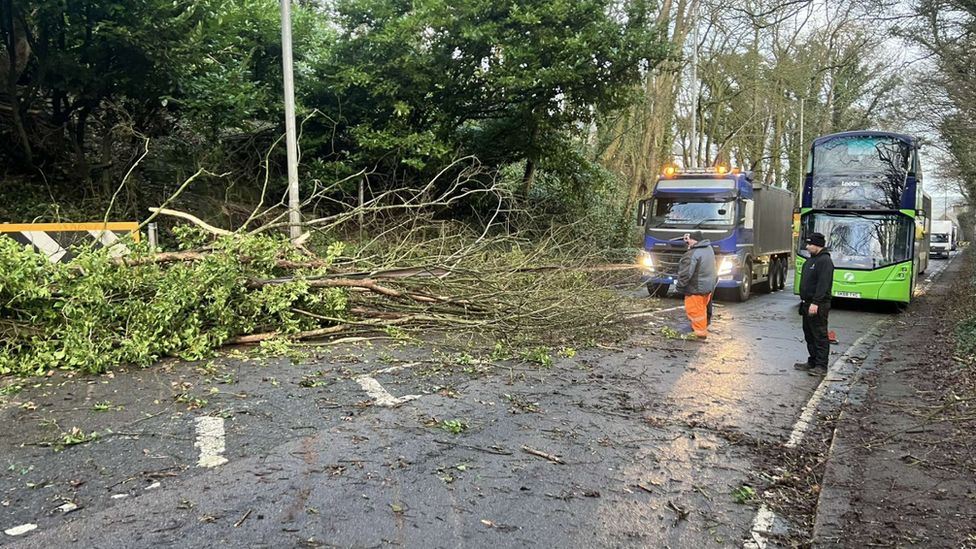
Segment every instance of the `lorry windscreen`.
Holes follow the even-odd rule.
[[[950,242],[947,234],[932,233],[931,236],[931,242],[944,243]]]
[[[726,226],[734,224],[735,206],[735,201],[690,201],[686,199],[659,198],[654,199],[648,224],[649,228],[662,227],[689,228]]]

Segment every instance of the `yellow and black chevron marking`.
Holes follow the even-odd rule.
[[[31,245],[40,253],[44,254],[53,262],[67,262],[75,257],[72,248],[81,245],[93,244],[97,247],[108,247],[112,256],[117,257],[129,254],[129,249],[120,238],[130,234],[135,242],[139,242],[138,224],[134,222],[115,222],[111,223],[48,223],[26,224],[0,224],[0,234],[12,238],[23,245]]]

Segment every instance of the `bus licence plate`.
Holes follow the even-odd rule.
[[[834,297],[851,298],[860,298],[861,294],[857,292],[844,292],[838,291],[840,292],[834,292]]]

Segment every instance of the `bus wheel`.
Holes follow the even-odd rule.
[[[669,288],[669,284],[662,284],[647,282],[647,288],[649,296],[654,297],[665,297],[667,294]]]
[[[744,302],[748,300],[751,294],[753,273],[751,261],[747,261],[743,267],[743,278],[742,283],[739,287],[734,297],[737,302]]]

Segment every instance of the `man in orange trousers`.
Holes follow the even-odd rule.
[[[717,283],[717,271],[714,253],[709,240],[704,239],[701,231],[696,231],[685,235],[684,239],[689,247],[680,260],[676,284],[676,291],[684,295],[686,313],[691,323],[693,333],[700,339],[705,339],[708,334],[707,330],[708,324],[707,310]]]

